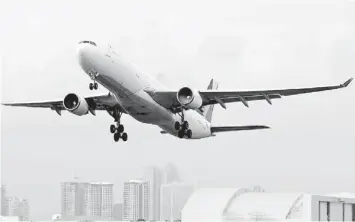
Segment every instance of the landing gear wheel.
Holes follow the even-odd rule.
[[[93,85],[93,87],[96,91],[98,88],[98,83],[95,82]]]
[[[185,134],[184,130],[179,130],[178,135],[179,138],[183,138]]]
[[[175,126],[174,124],[175,128],[175,130],[179,130],[181,126],[182,125],[178,122],[175,122]]]
[[[116,126],[115,125],[111,125],[110,127],[110,131],[111,133],[115,133],[116,129]]]
[[[187,137],[190,138],[192,137],[192,132],[189,128],[186,133]]]
[[[127,141],[128,137],[127,133],[123,133],[121,137],[123,141]]]
[[[113,133],[114,133],[114,139],[117,143],[118,142],[120,138],[124,141],[127,141],[128,137],[127,133],[124,132],[124,127],[120,122],[122,114],[121,109],[120,111],[119,107],[114,107],[114,109],[109,111],[109,112],[114,119],[115,123],[110,126],[110,132]],[[112,110],[112,114],[111,112]]]
[[[183,123],[183,127],[184,129],[188,129],[189,127],[189,125],[187,121],[184,121]]]
[[[124,129],[124,126],[120,124],[117,129],[119,133],[123,133]]]
[[[89,89],[92,90],[93,90],[94,86],[94,84],[92,83],[89,84]]]
[[[116,142],[118,142],[120,137],[120,134],[119,133],[115,133],[114,136],[115,143]]]

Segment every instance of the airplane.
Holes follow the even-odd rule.
[[[98,90],[98,83],[108,90],[109,94],[88,97],[84,97],[75,93],[69,93],[61,100],[38,102],[14,103],[2,103],[6,106],[48,108],[55,111],[61,116],[61,111],[66,110],[75,115],[82,116],[90,113],[95,116],[98,110],[106,111],[114,118],[114,123],[110,127],[110,131],[114,136],[114,141],[127,141],[128,136],[121,121],[121,115],[129,115],[138,121],[147,124],[152,124],[158,126],[162,129],[161,134],[169,134],[182,139],[199,139],[212,137],[221,132],[248,130],[269,129],[270,127],[262,125],[232,126],[212,126],[212,117],[214,105],[218,104],[226,110],[226,103],[240,102],[248,108],[250,101],[264,100],[272,105],[272,99],[279,99],[285,96],[289,96],[324,91],[338,89],[346,87],[352,82],[353,77],[339,85],[305,88],[266,90],[241,91],[231,90],[218,90],[218,83],[212,78],[206,90],[199,90],[186,86],[176,90],[170,89],[148,75],[140,71],[137,66],[119,54],[109,45],[98,45],[95,41],[84,41],[78,42],[76,55],[80,67],[91,79],[89,90]]]

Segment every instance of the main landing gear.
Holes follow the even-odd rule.
[[[181,116],[181,123],[177,121],[174,126],[175,126],[175,130],[179,131],[178,132],[178,136],[179,138],[183,138],[184,136],[188,136],[186,137],[191,138],[192,136],[192,132],[190,128],[189,130],[189,125],[187,121],[184,120],[184,112],[182,107]]]
[[[121,112],[116,109],[115,108],[113,112],[113,116],[115,119],[115,123],[117,124],[112,124],[110,127],[110,131],[113,135],[114,133],[114,141],[117,142],[118,142],[120,138],[124,141],[127,141],[128,137],[128,136],[126,132],[124,132],[124,125],[120,124],[120,120],[122,115],[122,112]]]

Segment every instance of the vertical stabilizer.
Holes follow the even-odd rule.
[[[208,121],[210,122],[212,121],[212,117],[214,106],[215,105],[208,105],[204,107],[204,111],[203,114]],[[212,79],[211,80],[208,86],[207,90],[214,90],[218,89],[218,82],[217,84],[216,80]]]

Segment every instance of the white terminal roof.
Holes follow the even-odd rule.
[[[341,192],[343,193],[336,193],[326,194],[326,196],[340,197],[343,198],[355,198],[355,194],[351,193]]]
[[[209,221],[221,221],[221,217],[239,219],[247,218],[254,218],[261,215],[263,218],[276,219],[284,219],[291,213],[292,209],[298,205],[303,196],[301,193],[276,193],[254,192],[247,189],[216,188],[203,188],[196,191],[190,198],[184,207],[182,214],[182,221],[200,221],[202,216]]]

